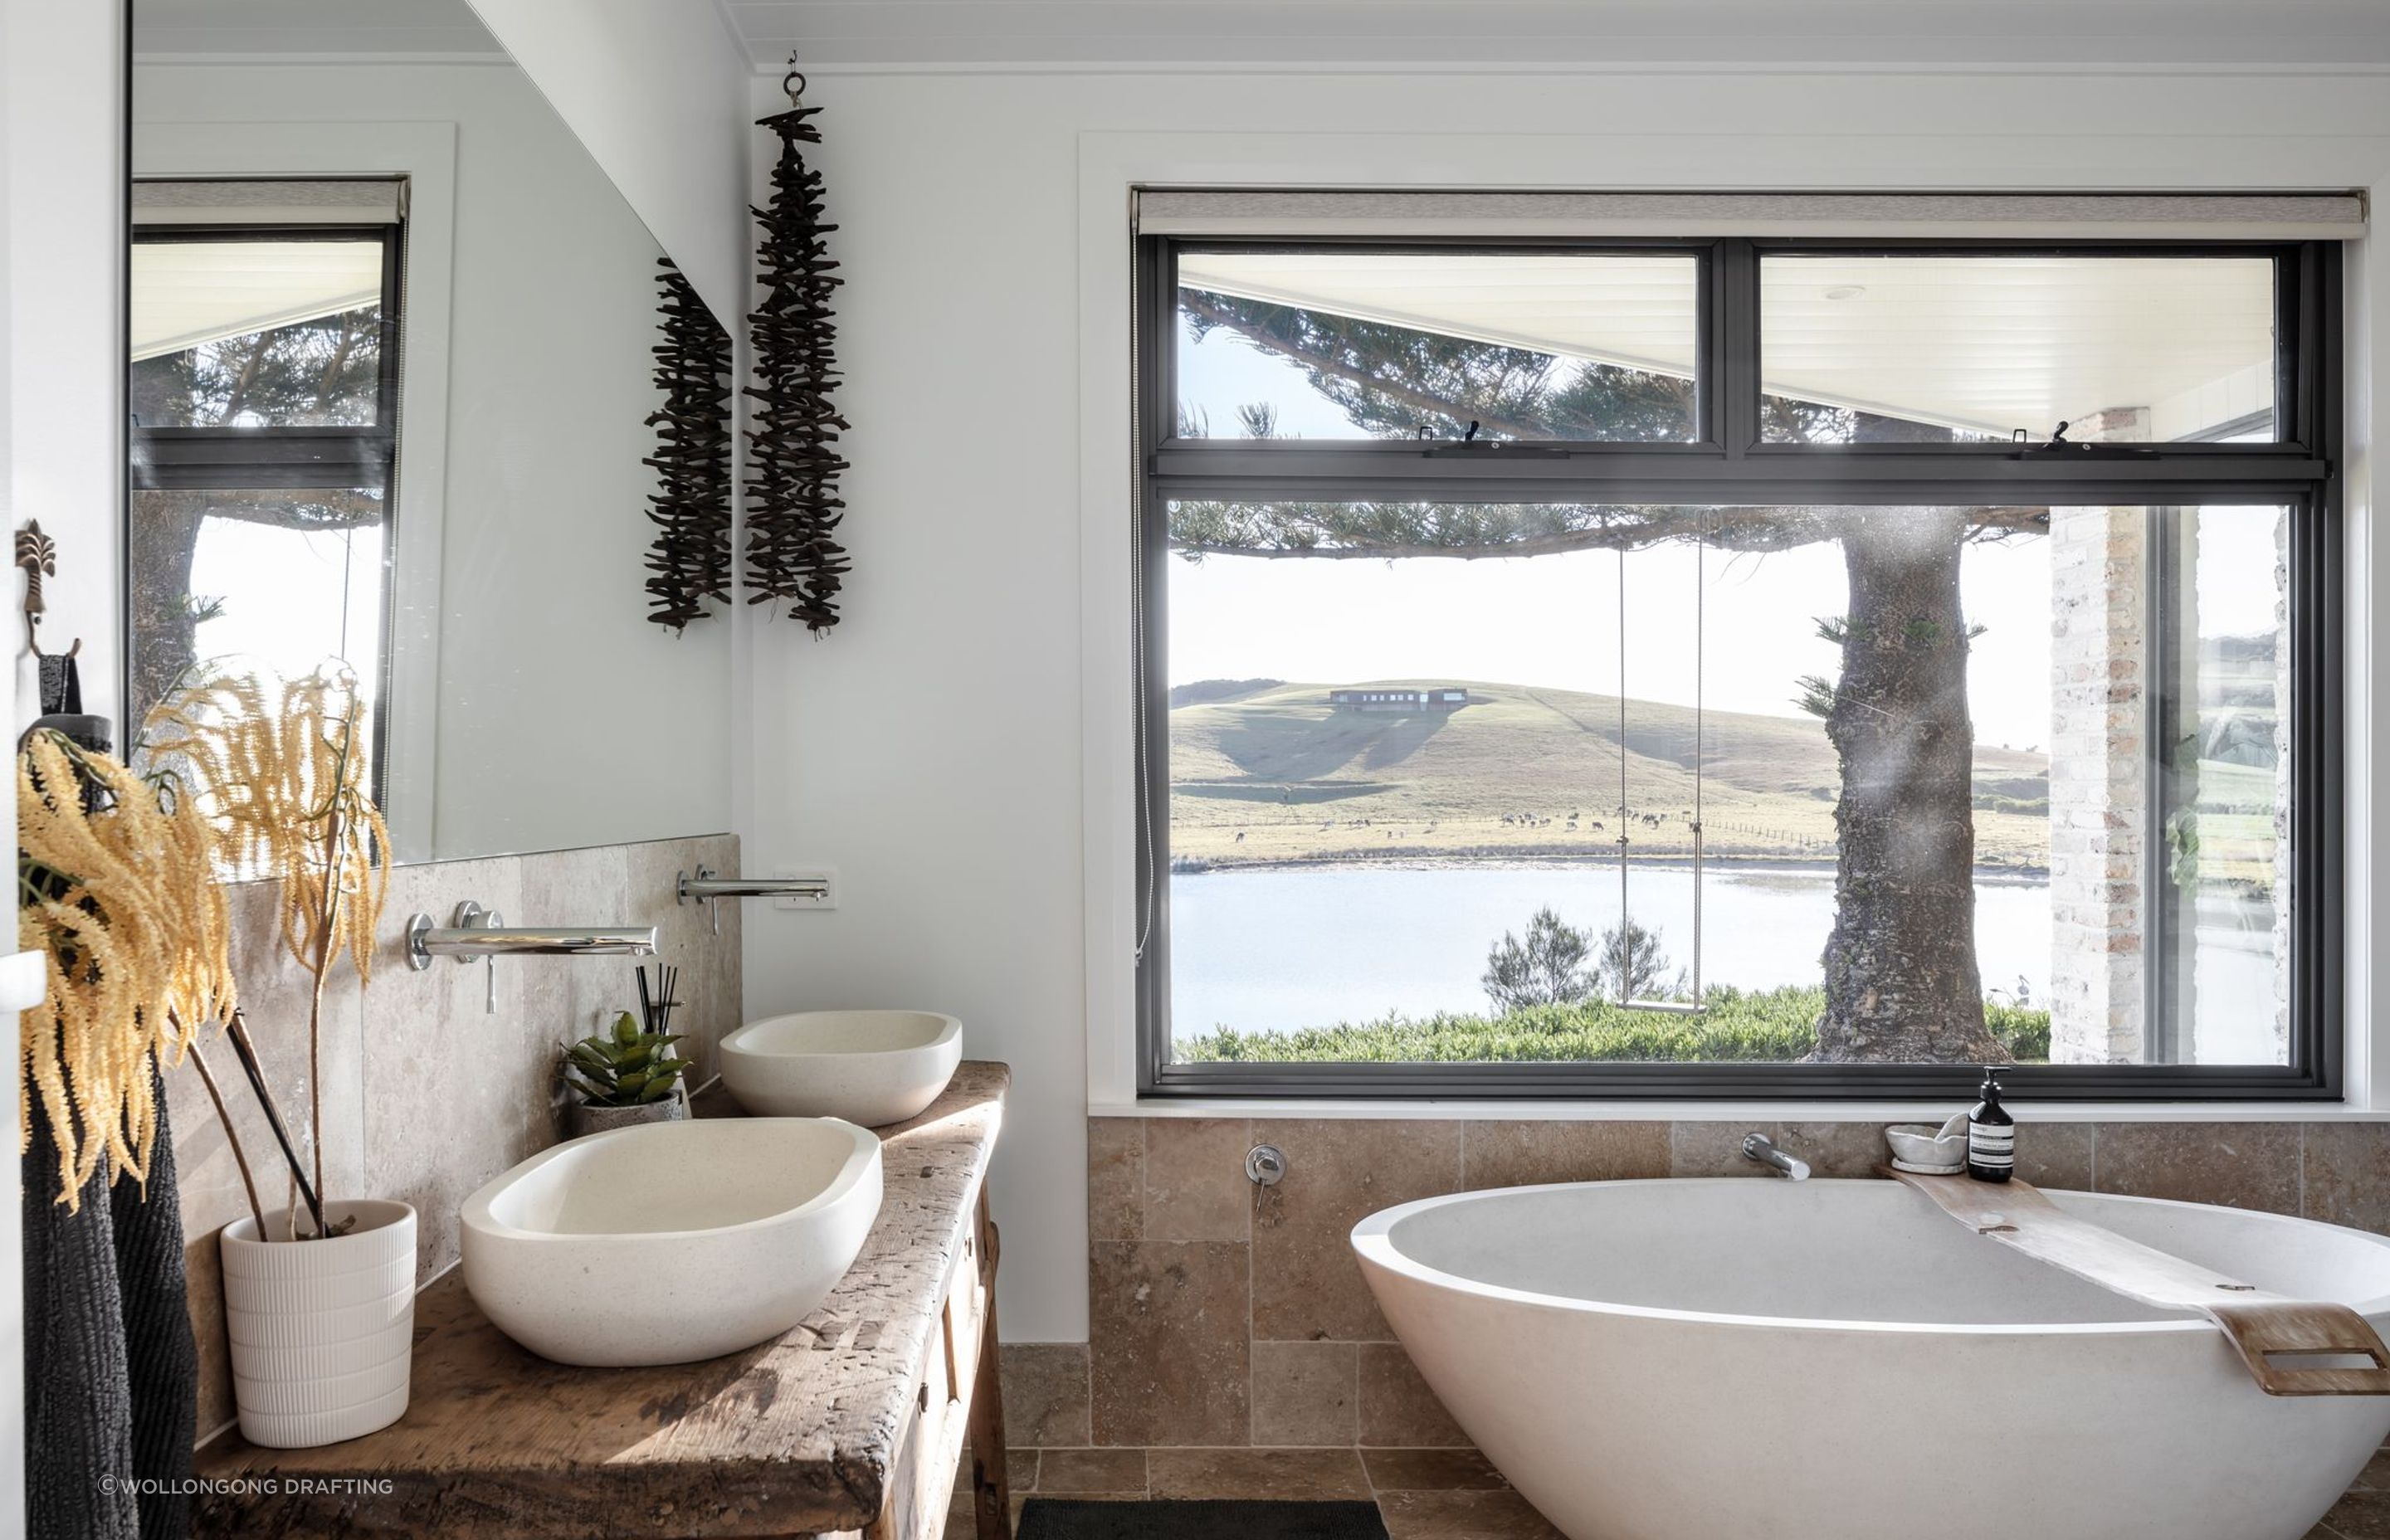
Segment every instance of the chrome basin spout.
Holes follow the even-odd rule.
[[[478,960],[492,964],[499,956],[650,956],[658,949],[658,929],[652,926],[548,927],[505,927],[503,917],[469,900],[458,905],[450,926],[437,926],[428,913],[412,915],[405,931],[406,958],[410,970],[428,970],[435,957],[448,957],[464,964]],[[485,1010],[495,1010],[496,996],[494,967],[485,995]]]
[[[1763,1134],[1753,1132],[1746,1136],[1741,1146],[1741,1152],[1745,1159],[1769,1167],[1796,1182],[1807,1179],[1811,1173],[1807,1163],[1779,1148],[1772,1140]]]

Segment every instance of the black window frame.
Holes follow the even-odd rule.
[[[128,245],[307,241],[379,242],[382,251],[374,422],[366,425],[151,427],[131,415],[132,362],[125,363],[127,462],[121,522],[128,551],[135,537],[133,499],[139,491],[346,489],[378,484],[382,490],[384,550],[380,566],[379,666],[370,704],[377,722],[369,784],[379,797],[386,789],[390,743],[386,727],[393,679],[392,643],[395,632],[395,546],[398,536],[398,454],[404,365],[406,225],[403,220],[308,224],[249,223],[230,220],[132,225]],[[120,697],[129,713],[136,699],[134,562],[123,562]],[[125,724],[128,742],[140,731],[136,721]]]
[[[1488,238],[1253,240],[1138,236],[1135,249],[1136,656],[1131,668],[1137,788],[1137,1085],[1139,1097],[1696,1100],[1951,1100],[1974,1089],[1971,1066],[1677,1063],[1171,1063],[1170,1002],[1167,507],[1185,498],[1730,504],[1755,500],[1867,505],[2042,503],[2115,506],[2270,505],[2290,507],[2293,717],[2291,1063],[2287,1065],[2026,1065],[2010,1077],[2013,1094],[2039,1101],[2333,1101],[2345,1095],[2342,252],[2336,241],[1734,239],[1552,241]],[[1216,440],[1176,437],[1176,257],[1179,250],[1648,251],[1682,249],[1703,260],[1695,443]],[[1760,438],[1759,264],[1764,255],[1822,254],[2268,256],[2276,264],[2277,442],[2139,443],[2056,449],[2011,443],[1769,443]]]

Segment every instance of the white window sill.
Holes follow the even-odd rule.
[[[1209,1118],[1473,1121],[1582,1121],[1711,1122],[1779,1123],[1799,1122],[1859,1123],[1930,1121],[1929,1112],[1957,1107],[1960,1101],[1548,1101],[1432,1099],[1156,1097],[1123,1102],[1091,1101],[1087,1115],[1098,1118]],[[2012,1101],[2019,1115],[2031,1121],[2062,1123],[2390,1122],[2390,1110],[2359,1108],[2345,1101],[2297,1102],[2032,1102],[2019,1097]]]

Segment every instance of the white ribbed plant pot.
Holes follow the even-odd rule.
[[[416,1275],[416,1212],[396,1201],[360,1200],[327,1205],[332,1223],[354,1216],[350,1231],[323,1239],[260,1241],[254,1219],[241,1218],[220,1232],[230,1354],[240,1432],[252,1444],[275,1448],[312,1447],[360,1436],[394,1422],[408,1406]],[[266,1214],[267,1234],[287,1235],[283,1210]]]

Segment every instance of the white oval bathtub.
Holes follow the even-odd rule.
[[[1726,1179],[1578,1184],[1466,1193],[1393,1207],[1359,1224],[1352,1241],[1383,1313],[1434,1391],[1493,1464],[1574,1540],[2301,1540],[2390,1432],[2390,1397],[2268,1397],[2205,1319],[2148,1309],[1971,1235],[1921,1195],[1888,1181]],[[2119,1232],[2275,1291],[2345,1303],[2390,1328],[2390,1241],[2331,1226],[2218,1207],[2059,1192],[2059,1205]]]

